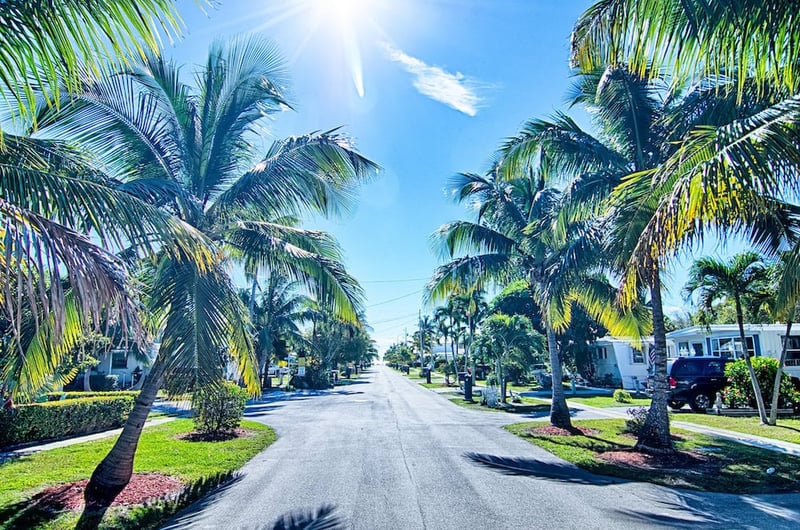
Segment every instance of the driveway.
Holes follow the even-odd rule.
[[[800,517],[800,495],[744,496],[699,493],[590,475],[501,429],[504,424],[532,418],[469,410],[450,403],[446,397],[429,391],[385,367],[376,366],[351,385],[320,393],[277,395],[247,408],[247,418],[274,426],[280,438],[275,444],[248,463],[235,481],[178,515],[166,528],[254,529],[271,527],[280,517],[331,506],[347,528],[370,530],[381,529],[439,529],[632,528],[796,528]],[[594,413],[574,411],[585,418]]]

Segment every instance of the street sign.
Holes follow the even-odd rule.
[[[298,376],[303,377],[305,376],[305,366],[299,366],[298,369]]]
[[[298,360],[298,366],[301,367],[305,367],[306,365],[306,358],[304,357],[299,357]]]

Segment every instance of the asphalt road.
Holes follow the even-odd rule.
[[[354,384],[317,395],[287,395],[248,407],[247,418],[274,426],[280,439],[246,465],[238,479],[177,516],[165,528],[266,529],[287,514],[298,514],[331,505],[346,528],[370,530],[385,529],[455,529],[616,528],[797,528],[800,523],[800,495],[746,496],[707,494],[593,476],[502,430],[502,424],[523,420],[519,416],[469,410],[457,406],[380,365],[364,375]],[[478,454],[479,463],[467,456],[469,452]]]

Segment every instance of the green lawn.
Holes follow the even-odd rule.
[[[602,408],[613,407],[637,407],[641,406],[645,407],[649,407],[651,402],[650,398],[632,398],[631,403],[621,403],[616,401],[610,396],[580,397],[572,397],[567,395],[567,401],[583,404],[590,406]]]
[[[522,403],[512,403],[509,399],[509,402],[501,408],[492,408],[480,405],[480,397],[477,397],[473,402],[465,401],[463,396],[450,398],[449,400],[458,405],[470,409],[484,411],[517,414],[540,412],[549,412],[550,408],[549,404],[533,398],[522,398]]]
[[[582,468],[597,474],[614,476],[630,480],[650,482],[667,486],[709,491],[740,494],[790,492],[800,491],[800,483],[796,479],[800,472],[800,458],[780,453],[755,448],[713,437],[674,429],[676,447],[681,450],[701,449],[708,469],[700,473],[696,461],[655,469],[616,465],[598,458],[598,454],[608,451],[629,451],[636,441],[632,436],[623,434],[624,420],[620,419],[575,421],[572,425],[593,429],[592,434],[565,436],[533,434],[530,429],[542,426],[542,422],[527,422],[506,426],[507,430]],[[768,468],[776,468],[775,474],[765,473]]]
[[[750,434],[783,441],[800,444],[800,419],[785,419],[779,418],[776,427],[761,425],[759,417],[728,417],[709,414],[695,414],[683,413],[681,414],[671,414],[672,421],[676,421],[699,424],[729,430],[746,434]]]
[[[21,528],[71,528],[78,515],[71,513],[45,516],[25,501],[46,487],[89,478],[92,471],[113,445],[115,437],[109,438],[42,452],[0,464],[0,529]],[[230,474],[276,440],[275,432],[268,427],[254,422],[244,421],[241,426],[250,432],[250,436],[219,442],[194,442],[176,439],[176,435],[193,431],[193,422],[187,419],[180,419],[145,429],[140,440],[135,463],[135,472],[158,472],[177,477],[187,484],[197,484],[215,476]],[[140,510],[133,516],[145,518],[132,527],[150,527],[183,506],[170,506],[165,513],[155,514]],[[118,526],[126,526],[119,520],[113,523]],[[116,511],[116,517],[124,517],[123,513]]]

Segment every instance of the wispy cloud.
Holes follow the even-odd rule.
[[[483,99],[477,94],[478,82],[458,72],[452,74],[437,66],[431,66],[419,59],[411,56],[389,43],[385,42],[381,44],[391,60],[400,64],[408,72],[414,75],[413,86],[422,94],[469,116],[475,116]]]

